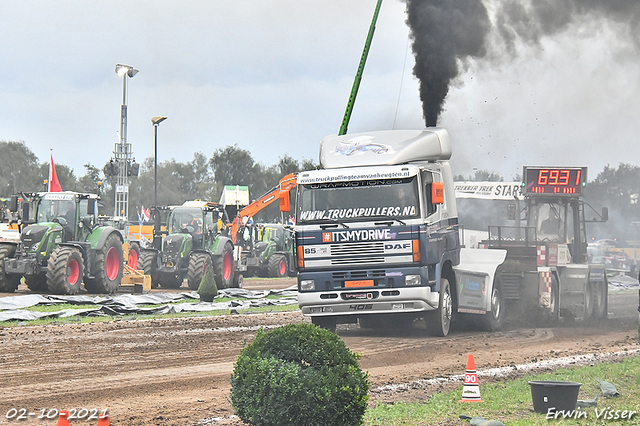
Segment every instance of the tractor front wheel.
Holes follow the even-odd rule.
[[[285,255],[279,254],[273,254],[269,259],[268,269],[270,277],[274,277],[281,278],[287,276],[288,266],[287,259]]]
[[[226,242],[221,255],[214,257],[214,272],[216,284],[219,289],[230,288],[233,282],[233,247],[230,242]]]
[[[197,290],[203,277],[211,266],[211,258],[208,254],[204,253],[193,253],[190,258],[187,275],[189,289],[193,290]]]
[[[75,248],[66,246],[58,246],[51,254],[48,260],[48,267],[46,275],[48,289],[52,294],[69,295],[73,295],[78,293],[82,283],[84,272],[84,265],[82,256],[79,250]]]
[[[46,275],[38,274],[39,275],[25,276],[25,283],[30,290],[36,292],[42,292],[48,290]]]
[[[139,243],[135,242],[130,242],[129,244],[127,264],[129,267],[135,270],[139,270],[140,264],[140,248]]]
[[[2,244],[0,247],[0,292],[13,293],[17,288],[20,282],[20,276],[13,274],[9,275],[5,273],[5,259],[13,256],[16,250],[16,246],[11,244]]]
[[[86,280],[85,287],[90,293],[105,294],[112,294],[116,292],[121,282],[123,274],[123,252],[122,243],[115,233],[107,237],[104,247],[96,253],[95,263],[92,268],[94,278]]]
[[[159,287],[159,284],[157,268],[157,259],[158,255],[157,252],[148,250],[143,250],[140,255],[139,260],[139,270],[143,271],[145,275],[151,276],[151,287],[155,289]]]

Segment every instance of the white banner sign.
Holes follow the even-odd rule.
[[[502,200],[513,200],[516,198],[523,199],[521,191],[522,187],[522,183],[518,182],[454,182],[455,198],[472,198],[479,199]]]

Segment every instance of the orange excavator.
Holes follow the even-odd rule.
[[[289,191],[297,186],[296,173],[291,173],[281,178],[276,186],[241,210],[236,216],[231,225],[230,233],[234,246],[237,242],[237,234],[240,227],[247,220],[275,201],[279,200],[281,207],[281,211],[286,211],[290,210],[290,202]],[[281,206],[287,206],[284,210]]]

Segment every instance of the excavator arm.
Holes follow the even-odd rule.
[[[233,243],[236,244],[237,240],[237,233],[240,226],[243,222],[244,218],[251,218],[263,209],[273,203],[274,201],[279,200],[284,193],[288,194],[291,189],[297,186],[296,173],[290,173],[282,178],[276,186],[241,210],[234,219],[231,225],[231,235]]]

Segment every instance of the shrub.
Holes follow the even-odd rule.
[[[368,375],[359,368],[357,355],[349,350],[341,339],[334,333],[310,324],[293,324],[268,331],[259,330],[253,343],[245,347],[236,361],[231,381],[232,388],[231,393],[232,404],[239,418],[249,425],[262,426],[283,426],[360,425],[366,408],[369,386]]]
[[[218,290],[215,281],[215,277],[213,272],[213,268],[209,267],[206,272],[203,276],[201,280],[200,284],[197,290],[201,301],[212,302],[217,294]]]

